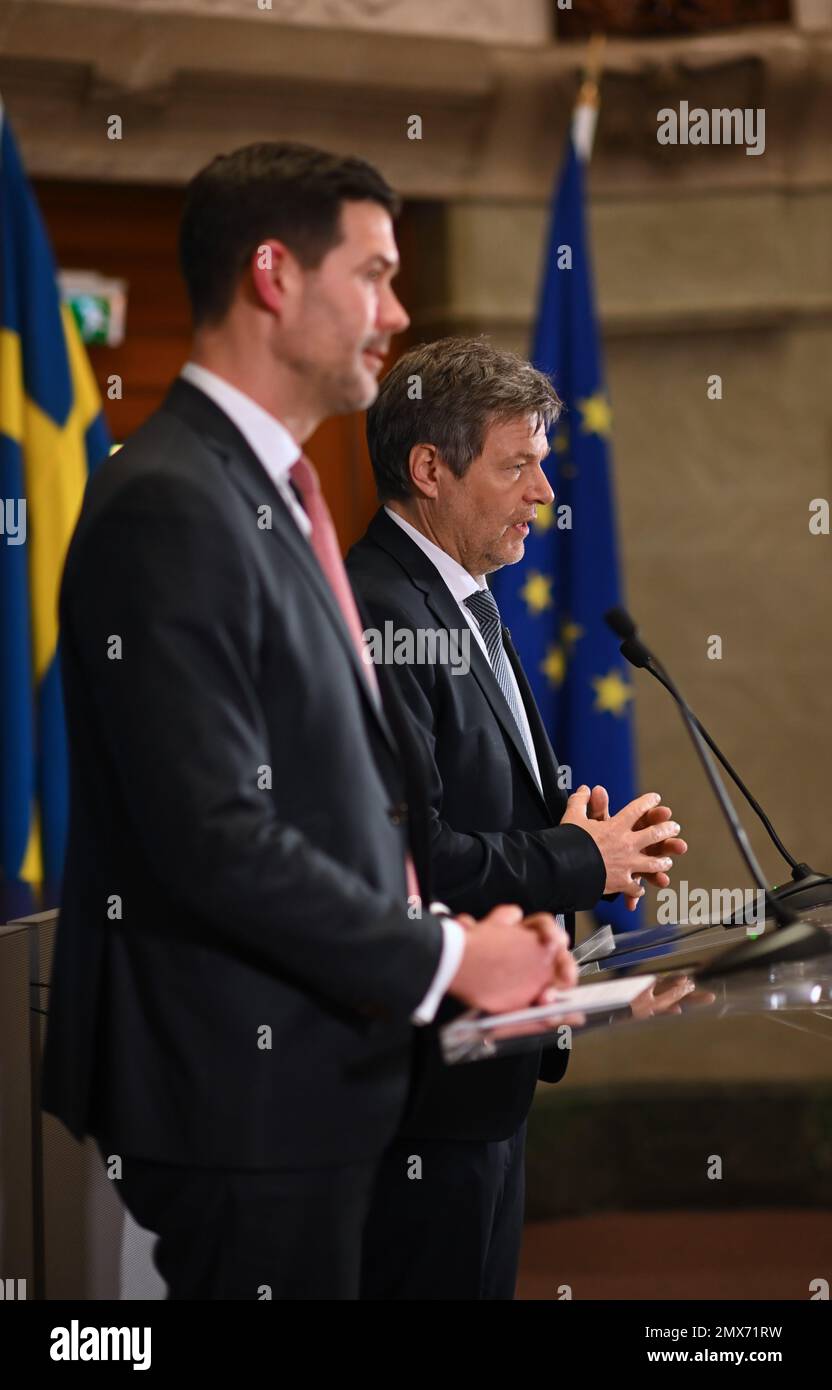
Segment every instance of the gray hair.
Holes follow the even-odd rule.
[[[416,444],[433,444],[445,464],[460,479],[483,449],[490,424],[532,415],[548,431],[564,407],[549,377],[517,354],[495,348],[484,338],[448,338],[416,347],[400,357],[381,384],[377,398],[367,413],[367,441],[380,501],[405,500],[414,495],[409,468],[409,453]]]

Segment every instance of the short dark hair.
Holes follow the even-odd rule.
[[[221,320],[228,311],[240,276],[254,251],[264,240],[282,240],[305,268],[315,268],[341,237],[340,206],[347,201],[374,201],[397,217],[401,201],[380,173],[363,159],[337,156],[304,144],[284,142],[259,142],[219,156],[194,176],[187,187],[179,238],[179,258],[192,309],[194,325]]]
[[[402,356],[384,379],[367,417],[367,439],[379,500],[406,500],[414,494],[409,468],[409,453],[416,444],[432,444],[454,474],[461,478],[484,447],[487,430],[492,423],[532,415],[548,430],[558,419],[563,405],[549,377],[517,354],[496,348],[484,338],[447,338],[416,347]]]

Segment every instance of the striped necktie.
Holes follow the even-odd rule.
[[[535,765],[534,752],[520,706],[518,694],[511,673],[503,642],[501,617],[496,601],[488,588],[484,588],[465,598],[464,603],[476,619],[488,653],[489,661],[501,691],[511,711],[527,751],[531,765]]]

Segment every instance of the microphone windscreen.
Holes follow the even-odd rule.
[[[613,633],[623,640],[634,637],[637,631],[635,623],[624,608],[616,606],[605,613],[604,620]]]

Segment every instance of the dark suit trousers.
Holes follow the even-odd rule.
[[[390,1300],[511,1300],[514,1296],[522,1235],[525,1190],[524,1169],[525,1123],[509,1140],[495,1141],[398,1138],[386,1152],[378,1174],[364,1238],[361,1286],[361,1299]],[[421,1159],[421,1177],[410,1176],[416,1156]]]
[[[370,1201],[375,1163],[355,1164],[332,1168],[284,1170],[223,1170],[172,1165],[125,1157],[118,1187],[124,1203],[141,1226],[159,1234],[153,1261],[168,1286],[168,1299],[185,1300],[338,1300],[358,1298],[362,1230]]]

